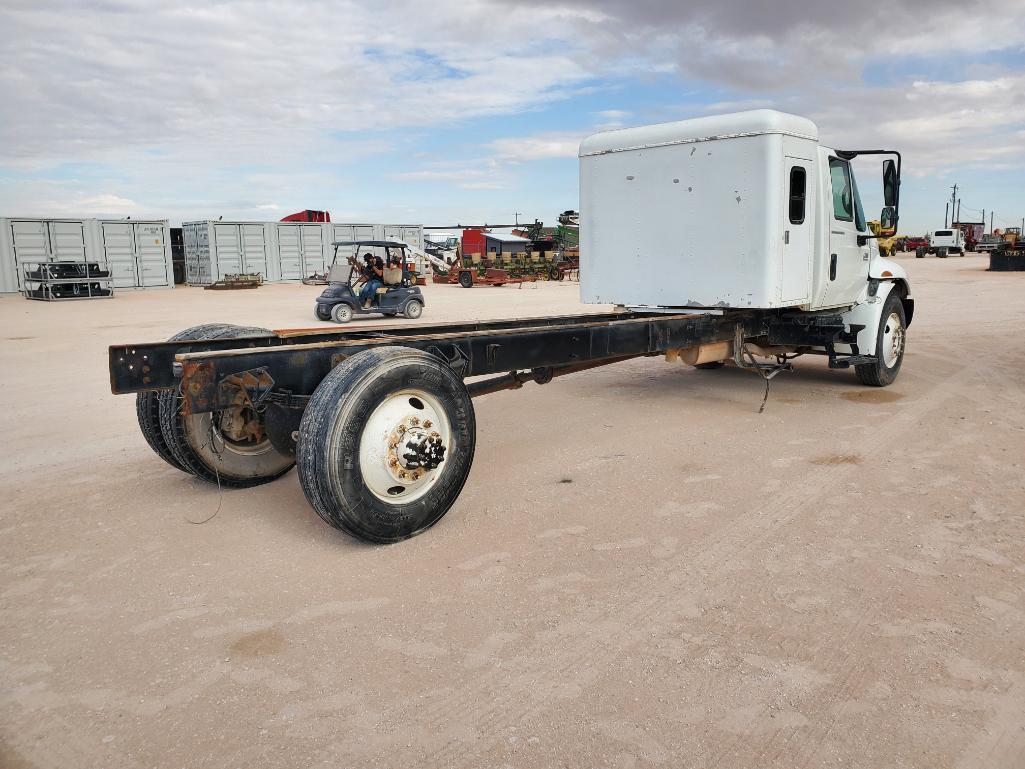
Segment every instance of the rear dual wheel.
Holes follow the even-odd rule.
[[[390,543],[410,538],[432,526],[452,507],[469,473],[475,446],[475,421],[472,403],[462,380],[439,358],[415,349],[395,346],[363,350],[333,369],[315,390],[300,424],[297,457],[299,478],[305,495],[318,514],[332,526],[367,542]]]
[[[273,447],[264,427],[264,417],[243,401],[231,408],[216,412],[186,415],[182,411],[182,397],[178,391],[163,391],[158,393],[141,393],[137,398],[137,413],[141,431],[153,450],[171,465],[204,480],[228,487],[240,488],[262,484],[281,476],[295,464],[294,457]],[[262,337],[272,333],[265,329],[218,324],[208,324],[188,329],[172,337],[170,341],[198,341],[214,339]]]

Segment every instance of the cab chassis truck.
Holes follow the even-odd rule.
[[[887,150],[838,151],[819,145],[817,128],[808,120],[767,109],[596,134],[580,144],[582,300],[616,304],[617,312],[420,326],[396,325],[278,331],[214,323],[187,329],[165,342],[114,345],[108,351],[113,393],[135,393],[140,430],[154,451],[169,464],[222,487],[249,487],[275,480],[296,465],[304,496],[327,523],[365,541],[390,544],[419,534],[437,522],[453,505],[469,473],[475,446],[474,397],[649,355],[706,369],[732,364],[770,379],[803,353],[826,356],[830,368],[853,368],[863,385],[887,386],[898,376],[914,306],[905,270],[879,255],[863,213],[850,161],[857,156],[884,154],[881,235],[893,234],[898,220],[900,155]],[[679,238],[667,238],[652,222],[676,222]]]

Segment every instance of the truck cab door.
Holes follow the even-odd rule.
[[[866,228],[855,181],[848,161],[834,156],[828,156],[827,194],[826,218],[829,235],[823,294],[817,305],[829,307],[853,304],[866,288],[870,255],[869,248],[876,244],[872,239],[864,246],[858,246],[858,237]]]

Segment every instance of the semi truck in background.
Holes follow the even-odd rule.
[[[568,316],[415,326],[402,325],[278,331],[213,323],[185,330],[167,342],[120,344],[108,348],[113,393],[135,393],[139,427],[154,451],[169,464],[222,487],[252,487],[280,477],[295,465],[307,500],[327,523],[367,542],[386,543],[413,537],[436,523],[453,506],[470,471],[476,440],[472,398],[648,355],[705,369],[736,366],[768,381],[803,355],[823,356],[831,369],[852,369],[863,385],[887,386],[899,376],[914,308],[910,283],[902,266],[881,256],[875,240],[896,234],[902,158],[893,150],[838,150],[822,144],[813,122],[769,109],[598,133],[580,144],[581,298],[586,302],[615,304],[617,311]],[[851,160],[881,156],[883,206],[877,233],[868,227]],[[682,237],[665,238],[663,223],[671,222]]]

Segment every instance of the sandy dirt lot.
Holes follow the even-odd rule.
[[[758,415],[762,381],[739,370],[697,371],[656,359],[634,361],[476,400],[479,440],[473,471],[458,503],[434,529],[388,548],[363,545],[324,525],[305,501],[294,472],[267,486],[223,494],[165,465],[148,449],[135,424],[133,398],[108,394],[107,344],[158,340],[194,323],[221,321],[277,327],[313,326],[311,286],[273,286],[230,294],[189,289],[121,294],[112,301],[48,304],[0,298],[0,575],[0,765],[6,768],[263,767],[987,767],[1025,767],[1025,274],[989,274],[982,256],[959,259],[908,259],[918,304],[901,379],[887,390],[869,389],[811,359],[775,381],[766,411]],[[424,322],[580,311],[572,284],[519,289],[428,287]]]

